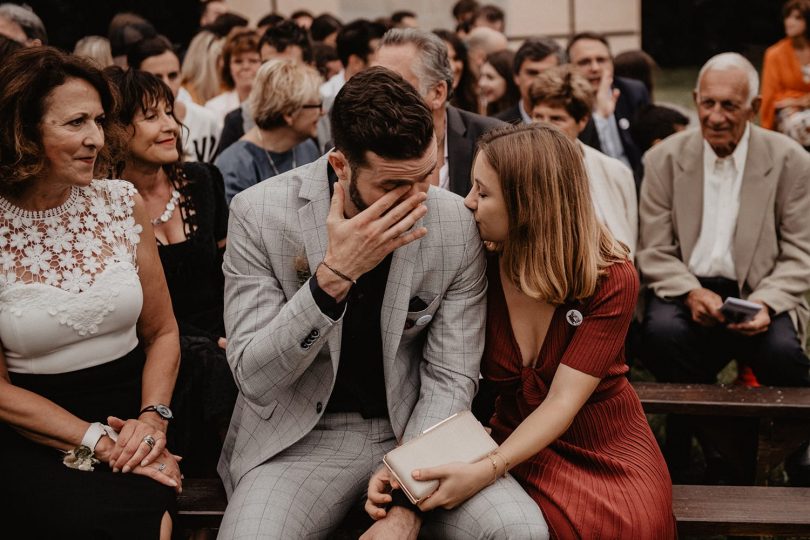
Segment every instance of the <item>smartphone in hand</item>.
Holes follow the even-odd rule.
[[[732,297],[728,297],[720,309],[728,323],[740,323],[747,322],[753,319],[755,315],[764,307],[760,304]]]

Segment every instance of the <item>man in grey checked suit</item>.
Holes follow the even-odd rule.
[[[400,77],[384,68],[372,68],[350,79],[336,98],[331,117],[335,149],[316,162],[265,181],[239,194],[232,202],[228,245],[224,265],[226,278],[225,307],[229,361],[240,392],[218,469],[230,499],[220,532],[220,538],[319,538],[329,536],[352,507],[363,501],[370,478],[380,467],[383,454],[457,411],[468,409],[476,388],[484,339],[486,279],[482,249],[474,221],[458,195],[428,187],[437,154],[431,114],[416,91]],[[367,532],[365,538],[415,538],[424,520],[424,532],[439,538],[547,538],[547,527],[537,506],[511,477],[500,479],[455,510],[438,510],[422,515],[395,491],[390,509]]]

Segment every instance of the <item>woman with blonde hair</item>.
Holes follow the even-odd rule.
[[[87,36],[79,40],[75,45],[73,53],[74,55],[86,58],[94,62],[96,66],[103,69],[114,64],[109,40],[105,37],[92,35],[93,36]]]
[[[235,195],[254,184],[315,160],[320,154],[312,138],[316,136],[318,119],[322,116],[322,106],[319,89],[322,80],[315,68],[287,59],[267,61],[258,71],[255,83],[248,100],[256,125],[236,142],[223,151],[214,162],[224,176],[226,198],[229,202]]]
[[[202,105],[222,92],[222,88],[217,67],[217,63],[222,51],[222,40],[210,31],[201,31],[191,40],[181,68],[182,86],[177,98],[182,101],[192,101],[198,105]]]
[[[482,361],[482,374],[496,385],[498,397],[491,423],[493,437],[500,445],[495,452],[473,464],[456,463],[412,472],[417,480],[439,479],[439,489],[418,506],[423,510],[454,507],[510,471],[539,505],[553,538],[676,538],[670,478],[637,396],[627,380],[623,352],[625,336],[633,313],[638,291],[638,277],[626,250],[598,220],[593,209],[587,177],[577,145],[554,126],[539,124],[505,128],[483,135],[473,169],[473,187],[464,203],[473,211],[482,239],[496,248],[488,264],[488,306],[485,350]],[[370,493],[369,500],[381,500],[377,493]]]

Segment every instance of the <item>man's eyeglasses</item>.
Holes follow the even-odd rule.
[[[316,104],[305,104],[300,107],[303,109],[317,109],[322,110],[323,106],[323,102],[320,102]]]

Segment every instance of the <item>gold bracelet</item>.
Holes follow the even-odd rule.
[[[496,462],[492,453],[491,453],[487,455],[487,457],[490,461],[492,465],[493,471],[493,482],[497,480],[498,476],[497,466]]]
[[[494,457],[498,457],[499,458],[504,462],[504,466],[503,477],[506,477],[509,469],[509,461],[501,455],[498,451],[495,451],[490,454],[491,458],[494,464]]]

